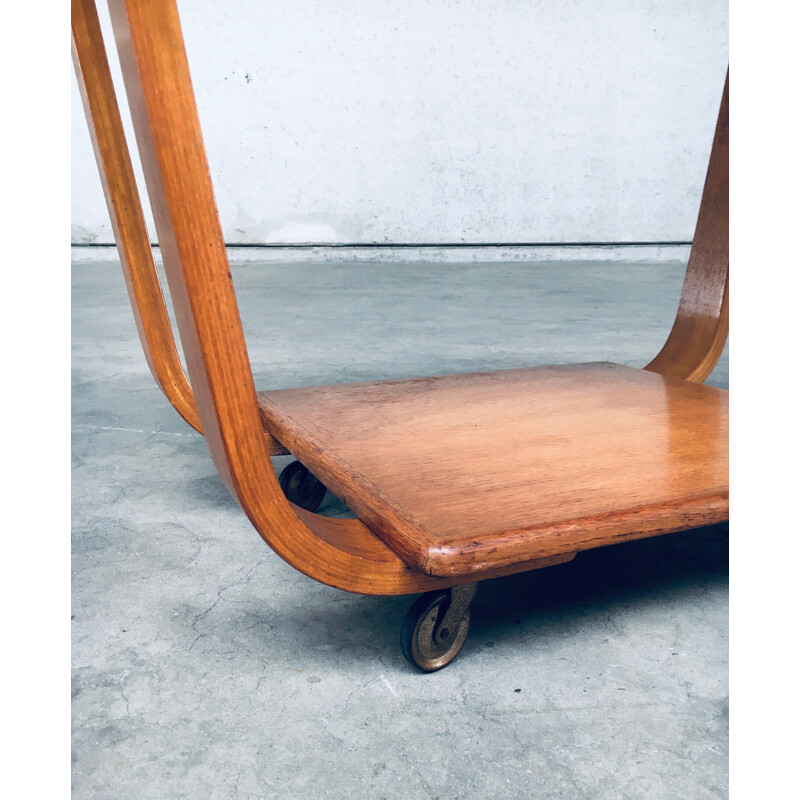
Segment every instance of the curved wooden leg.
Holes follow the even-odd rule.
[[[126,285],[140,340],[148,365],[157,384],[181,416],[197,431],[203,432],[193,390],[181,364],[153,256],[137,186],[94,0],[72,0],[71,17],[73,62]],[[288,452],[269,435],[265,434],[270,453],[276,455]]]
[[[701,383],[708,377],[719,359],[728,336],[729,253],[728,192],[728,75],[725,82],[696,229],[676,319],[664,347],[644,369],[665,375]]]

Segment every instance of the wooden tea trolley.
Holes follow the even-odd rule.
[[[469,631],[469,605],[478,581],[565,562],[582,550],[724,521],[728,518],[728,392],[702,385],[721,355],[728,329],[728,93],[726,80],[695,236],[676,319],[662,351],[642,370],[606,362],[258,392],[253,380],[203,144],[175,0],[110,0],[112,21],[135,132],[188,371],[182,369],[152,255],[93,0],[72,0],[73,55],[123,270],[143,349],[157,383],[187,422],[203,434],[221,478],[269,546],[295,568],[318,581],[352,592],[377,595],[424,593],[411,608],[402,627],[401,646],[409,661],[426,671],[438,670],[456,657]],[[359,519],[335,519],[313,513],[326,486],[345,501]],[[277,479],[269,456],[290,453],[300,461]]]

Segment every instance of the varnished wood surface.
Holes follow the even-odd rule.
[[[148,365],[157,383],[181,416],[198,431],[201,427],[192,390],[181,365],[156,269],[114,88],[94,0],[72,0],[71,15],[73,61],[122,269],[139,336]]]
[[[343,498],[402,558],[429,575],[460,575],[626,539],[727,519],[727,395],[725,391],[617,365],[603,363],[263,392],[258,395],[266,424],[316,475]]]
[[[729,235],[728,196],[729,191],[728,102],[728,79],[726,75],[720,108],[697,222],[679,306],[673,327],[663,348],[644,369],[697,382],[704,382],[717,363],[728,337],[729,317]]]
[[[156,382],[181,416],[195,429],[202,432],[193,392],[180,361],[155,264],[114,88],[94,0],[72,0],[71,18],[73,60],[96,159],[128,293],[144,354]],[[267,445],[273,455],[288,452],[267,435]]]
[[[580,503],[542,530],[533,548],[530,524],[500,534],[502,555],[492,540],[498,525],[476,529],[483,532],[468,541],[462,529],[451,527],[421,550],[412,535],[394,541],[385,528],[387,519],[393,525],[399,510],[381,498],[381,514],[366,509],[363,520],[329,520],[291,507],[281,492],[269,460],[273,439],[265,436],[235,297],[198,120],[175,0],[111,0],[112,22],[142,162],[201,427],[218,472],[263,538],[286,561],[315,579],[346,590],[374,594],[403,594],[525,570],[571,558],[577,549],[714,521],[727,513],[727,495],[716,487],[695,495],[675,493],[642,505],[625,505],[579,517],[585,508]],[[681,415],[688,414],[686,425],[669,428],[679,450],[696,466],[698,457],[684,447],[690,431],[698,435],[712,433],[706,416],[712,403],[689,394],[684,382],[679,390],[663,390],[668,381],[656,375],[648,376],[662,388],[662,400]],[[325,451],[320,442],[297,435],[292,451],[303,457],[304,449]],[[407,451],[398,438],[380,457],[388,462]],[[462,442],[470,442],[469,421],[458,436]],[[406,441],[419,440],[419,432],[411,428],[405,434]],[[493,439],[491,450],[508,452],[501,441]],[[495,499],[494,510],[508,516]],[[412,552],[405,552],[403,542],[410,542]],[[391,548],[372,531],[393,543]],[[423,573],[441,571],[442,577]],[[653,410],[659,402],[646,403]]]
[[[284,560],[312,578],[348,591],[370,594],[405,594],[453,585],[457,580],[431,578],[412,568],[387,547],[359,520],[329,521],[292,507],[281,491],[270,460],[271,447],[264,432],[208,168],[175,0],[110,0],[109,8],[137,140],[190,379],[207,445],[220,476],[264,539]]]

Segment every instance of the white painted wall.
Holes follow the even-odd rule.
[[[691,239],[727,60],[727,1],[721,0],[300,0],[281,3],[258,0],[183,0],[179,5],[226,241],[233,243],[453,243],[683,241]],[[113,241],[76,85],[73,77],[73,241],[80,243]],[[106,32],[107,10],[100,8]]]

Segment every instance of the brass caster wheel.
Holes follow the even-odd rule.
[[[279,477],[279,483],[285,495],[289,501],[306,510],[313,512],[319,508],[326,494],[326,486],[314,476],[307,468],[298,461],[293,461],[282,470]]]
[[[408,662],[425,672],[432,672],[443,668],[453,661],[460,651],[468,635],[470,624],[469,604],[474,596],[477,584],[447,590],[428,592],[416,600],[407,613],[401,629],[401,649]]]

